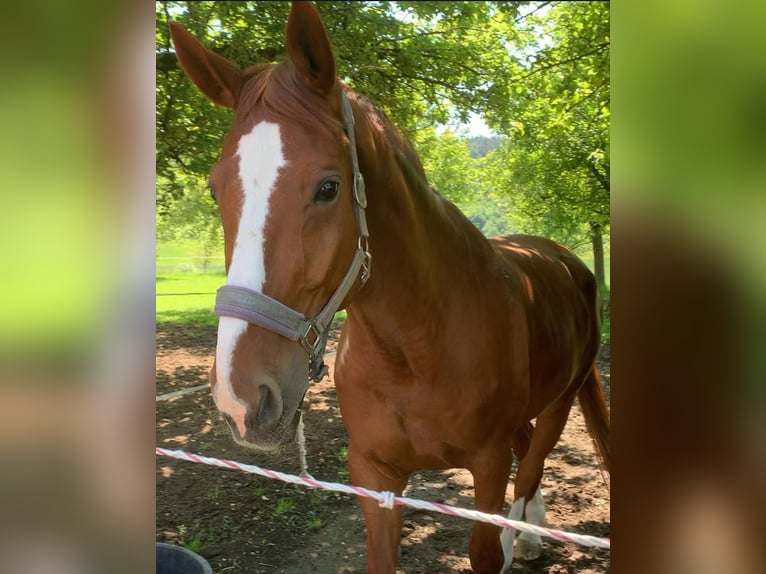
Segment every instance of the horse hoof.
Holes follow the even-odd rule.
[[[517,539],[514,551],[514,557],[523,560],[533,560],[540,557],[542,550],[542,543],[539,541],[526,540],[522,538]]]

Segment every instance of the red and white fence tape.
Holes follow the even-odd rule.
[[[520,531],[587,546],[610,549],[610,539],[560,531],[506,518],[498,515],[405,497],[397,497],[391,492],[379,492],[360,487],[331,482],[320,481],[313,478],[293,475],[223,459],[208,457],[177,450],[168,450],[156,446],[155,453],[159,455],[208,465],[234,469],[288,483],[302,485],[307,487],[367,497],[377,500],[382,507],[391,508],[397,504],[421,510],[425,510],[516,529]]]

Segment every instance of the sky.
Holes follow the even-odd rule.
[[[495,135],[492,131],[486,124],[481,116],[480,116],[472,112],[470,114],[470,119],[468,123],[463,125],[468,131],[468,135],[471,137],[483,136],[488,137]]]
[[[436,126],[436,133],[440,135],[447,131],[452,131],[460,134],[467,133],[468,137],[491,137],[498,136],[487,125],[481,116],[470,111],[469,117],[469,121],[465,123],[459,123]]]

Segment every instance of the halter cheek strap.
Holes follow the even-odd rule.
[[[215,313],[219,316],[234,317],[256,325],[300,343],[309,356],[309,377],[315,381],[321,380],[327,373],[327,367],[323,361],[329,330],[333,317],[361,274],[362,286],[369,279],[371,259],[368,244],[369,235],[365,211],[367,203],[363,176],[359,170],[355,138],[353,113],[346,93],[342,89],[342,104],[345,130],[349,139],[353,176],[353,194],[357,228],[357,248],[347,272],[328,302],[314,319],[308,319],[301,313],[262,293],[243,287],[225,285],[219,288],[216,296]]]

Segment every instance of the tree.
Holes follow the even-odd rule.
[[[488,237],[511,233],[513,229],[509,215],[512,211],[509,198],[498,191],[498,187],[493,180],[494,173],[490,170],[486,169],[491,159],[473,157],[471,148],[476,138],[468,138],[447,130],[439,136],[434,128],[430,128],[416,132],[414,142],[418,149],[429,181],[434,189],[455,203],[468,218]],[[487,138],[482,138],[483,142],[492,141]]]
[[[452,131],[446,131],[440,137],[434,128],[417,131],[414,139],[431,186],[455,203],[460,206],[468,204],[473,198],[480,186],[479,176],[476,165],[470,154],[467,142]]]
[[[217,208],[209,193],[203,180],[195,175],[186,175],[181,173],[176,175],[176,183],[182,186],[186,193],[168,205],[167,209],[157,215],[157,238],[161,241],[169,241],[177,239],[192,239],[201,247],[203,260],[203,271],[207,272],[211,258],[221,256],[223,245],[223,232]],[[166,184],[160,176],[158,186]]]
[[[494,136],[491,137],[479,136],[468,138],[468,141],[467,141],[471,157],[476,158],[481,158],[486,156],[491,151],[498,148],[501,143],[501,138]]]
[[[339,76],[353,88],[371,98],[420,148],[434,185],[489,229],[521,229],[548,235],[575,244],[590,236],[596,252],[603,233],[609,230],[608,122],[609,118],[609,8],[607,3],[427,2],[347,2],[335,0],[316,4],[332,40]],[[174,18],[210,47],[243,67],[256,63],[277,61],[284,57],[284,29],[290,4],[281,2],[157,2],[157,137],[158,213],[163,217],[184,212],[172,206],[188,195],[192,175],[202,182],[219,155],[222,139],[231,122],[231,112],[209,103],[184,77],[176,61],[168,35],[167,22]],[[437,146],[432,127],[466,120],[471,112],[481,115],[502,139],[502,146],[486,155],[478,168],[453,134],[445,134]],[[507,211],[498,218],[498,207]]]
[[[539,29],[534,43],[515,47],[516,57],[514,69],[517,85],[509,94],[508,105],[487,120],[500,131],[509,134],[494,167],[502,176],[498,178],[522,215],[520,223],[526,231],[547,235],[571,244],[586,238],[592,243],[596,275],[600,285],[604,287],[603,235],[609,229],[609,6],[605,3],[553,3],[545,15],[536,14],[527,18],[524,25]]]
[[[453,2],[402,2],[398,3],[329,1],[317,4],[332,40],[339,76],[357,90],[370,97],[409,135],[419,128],[447,122],[453,115],[466,116],[472,110],[481,111],[489,89],[484,78],[501,76],[498,66],[504,55],[485,34],[484,22],[494,14],[514,13],[518,8],[501,3]],[[167,22],[172,19],[180,22],[207,45],[244,68],[254,63],[276,61],[284,57],[284,28],[289,8],[288,3],[238,2],[159,2],[157,6],[157,93],[158,173],[166,177],[170,187],[162,190],[158,201],[161,208],[181,194],[172,175],[177,170],[204,174],[214,162],[223,136],[231,122],[231,112],[213,106],[188,83],[177,64],[168,35]]]

